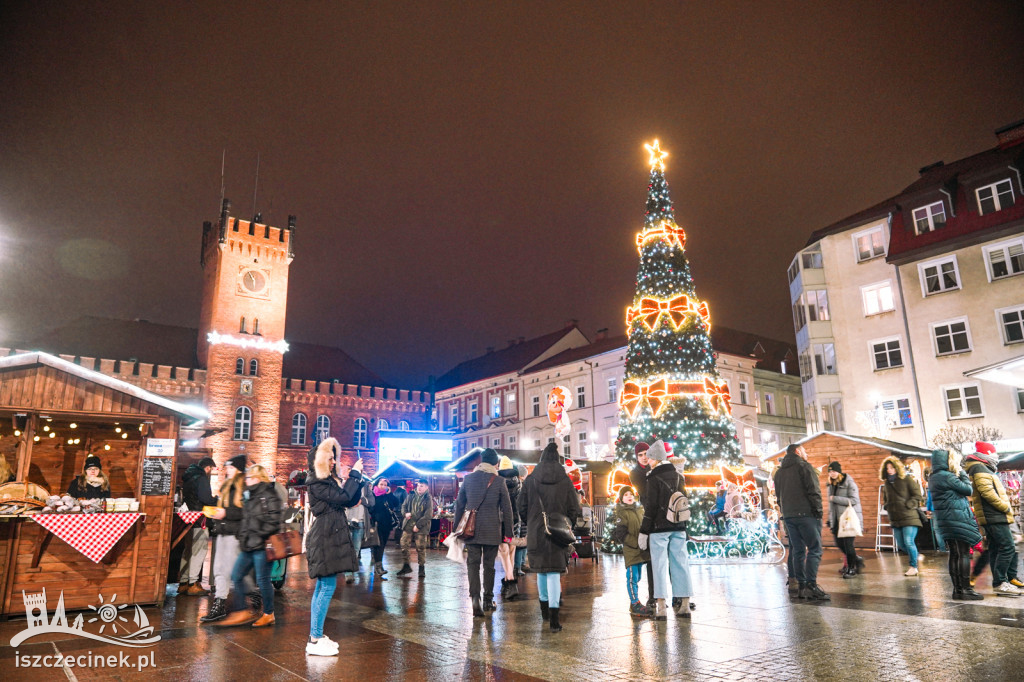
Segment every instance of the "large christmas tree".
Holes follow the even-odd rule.
[[[640,258],[634,299],[626,314],[628,343],[615,463],[630,469],[635,463],[634,448],[640,442],[649,444],[660,438],[672,446],[674,454],[687,457],[686,471],[718,471],[721,465],[736,466],[743,460],[733,424],[728,387],[717,371],[715,354],[710,341],[710,320],[707,304],[697,297],[685,250],[686,234],[676,223],[664,171],[666,154],[656,142],[646,146],[650,153],[651,170],[644,226],[635,238]],[[691,495],[695,503],[691,520],[691,534],[700,534],[707,517],[702,513],[711,495]]]

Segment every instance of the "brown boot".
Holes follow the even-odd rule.
[[[272,625],[275,623],[275,618],[274,614],[261,614],[260,616],[252,625],[253,628],[264,627]]]
[[[186,594],[190,587],[189,583],[179,583],[176,594],[178,595],[182,595]]]
[[[231,613],[224,619],[215,623],[216,627],[224,627],[241,625],[245,625],[251,623],[256,620],[258,616],[256,612],[242,609],[244,610],[235,611]]]
[[[205,596],[209,594],[209,591],[202,587],[201,583],[197,582],[189,586],[189,587],[185,594],[189,596]]]

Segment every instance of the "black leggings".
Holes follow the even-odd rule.
[[[383,558],[385,548],[394,528],[390,527],[378,526],[380,543],[372,548],[372,555],[374,563],[381,563]]]
[[[972,546],[967,542],[962,540],[954,540],[946,538],[949,554],[948,563],[949,573],[955,590],[964,590],[970,588],[969,577],[971,573],[970,555]]]
[[[836,540],[837,546],[844,552],[846,559],[847,569],[853,570],[857,565],[856,561],[857,557],[854,545],[854,537],[837,537]]]

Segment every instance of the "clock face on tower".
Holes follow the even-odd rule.
[[[269,285],[270,281],[269,272],[264,270],[244,266],[240,268],[237,293],[251,296],[266,297],[269,295]]]

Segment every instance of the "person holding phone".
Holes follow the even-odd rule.
[[[383,580],[388,571],[383,567],[383,558],[386,545],[400,517],[400,507],[387,479],[379,478],[373,488],[373,505],[370,511],[378,532],[379,542],[372,549],[375,575]]]
[[[317,446],[313,459],[313,466],[307,481],[307,492],[313,519],[305,541],[309,578],[317,580],[311,602],[311,617],[310,636],[306,646],[306,654],[332,657],[339,652],[338,644],[324,634],[324,625],[328,608],[337,587],[337,574],[358,569],[358,558],[352,540],[346,510],[358,504],[364,482],[362,475],[363,459],[358,459],[348,472],[347,478],[343,480],[338,477],[337,457],[341,448],[335,438],[327,438]]]

